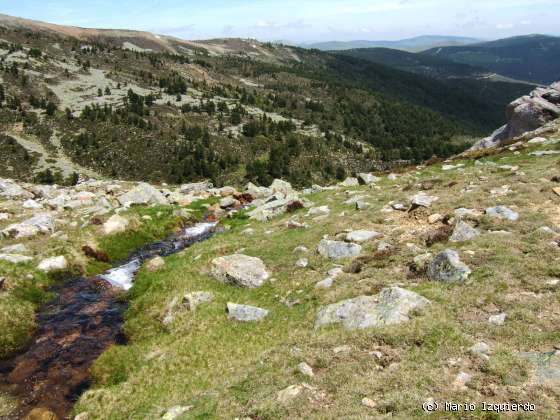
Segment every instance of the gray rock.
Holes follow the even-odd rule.
[[[362,184],[367,185],[371,185],[381,180],[377,177],[370,173],[358,173],[357,175],[358,181]]]
[[[159,204],[164,205],[168,204],[167,198],[158,190],[152,186],[146,183],[140,183],[134,188],[126,193],[121,195],[117,199],[121,205],[148,204]]]
[[[330,214],[330,210],[328,206],[321,206],[319,207],[314,207],[309,209],[307,215],[308,216],[312,217],[321,216],[326,216]]]
[[[334,282],[334,281],[332,278],[328,277],[316,283],[315,288],[318,289],[326,289],[331,288]]]
[[[362,200],[358,200],[355,205],[356,209],[356,210],[361,211],[369,209],[370,205],[369,203]]]
[[[245,188],[245,191],[250,194],[253,198],[263,198],[272,195],[272,191],[268,188],[264,187],[259,187],[255,185],[252,183],[248,183]]]
[[[384,288],[377,296],[360,296],[355,298],[342,301],[325,307],[320,310],[317,316],[315,324],[316,328],[333,323],[342,323],[345,328],[350,330],[355,329],[360,329],[397,324],[409,321],[409,314],[413,311],[422,308],[430,303],[427,299],[416,293],[397,287]]]
[[[480,232],[465,222],[460,219],[456,224],[452,234],[449,240],[452,242],[462,242],[471,240],[479,236]]]
[[[192,410],[193,406],[175,406],[170,408],[166,411],[166,412],[161,418],[161,420],[174,420],[180,417],[187,412],[191,410]]]
[[[315,375],[311,366],[304,362],[301,362],[298,366],[297,368],[300,373],[306,376],[312,377]]]
[[[398,211],[405,211],[409,208],[407,206],[401,203],[393,203],[392,205],[391,203],[391,208]]]
[[[20,254],[24,254],[28,252],[28,250],[25,245],[21,244],[16,244],[8,246],[7,246],[0,249],[0,252],[9,254],[11,253]]]
[[[53,217],[47,213],[43,213],[37,215],[18,224],[10,225],[1,232],[3,236],[11,238],[22,238],[34,236],[40,233],[53,233],[55,229],[55,222]]]
[[[22,205],[23,208],[28,209],[39,209],[43,208],[42,204],[41,204],[36,201],[32,199],[28,199],[30,200],[26,200]]]
[[[16,254],[0,254],[0,261],[4,261],[7,262],[14,264],[22,264],[27,263],[33,260],[33,258],[32,257]]]
[[[288,199],[275,199],[265,203],[257,207],[253,210],[248,213],[250,218],[258,221],[265,222],[270,220],[273,218],[283,214],[287,212],[288,205],[294,200]]]
[[[474,145],[470,150],[476,150],[480,149],[500,146],[510,140],[527,132],[534,131],[548,122],[560,117],[560,105],[554,99],[558,94],[559,88],[554,85],[547,88],[538,87],[528,95],[521,97],[510,103],[506,110],[507,124],[495,131],[491,136],[484,139]]]
[[[184,295],[182,302],[183,307],[187,310],[191,311],[195,311],[197,307],[203,304],[212,302],[214,298],[214,294],[210,292],[200,291],[192,292]]]
[[[554,150],[540,150],[542,151],[537,151],[529,153],[529,155],[537,157],[548,156],[556,155],[560,154],[560,151]]]
[[[337,241],[327,240],[323,240],[319,243],[318,250],[319,254],[324,257],[336,260],[358,256],[361,252],[361,246],[356,244]]]
[[[357,178],[349,177],[350,178],[346,178],[342,183],[341,181],[340,185],[346,187],[350,187],[359,186],[359,182]]]
[[[235,198],[231,196],[227,196],[220,200],[219,204],[220,208],[224,209],[235,206],[238,202]]]
[[[296,267],[301,268],[306,268],[309,264],[309,260],[306,258],[301,258],[296,261]]]
[[[39,264],[38,267],[39,270],[47,273],[53,271],[66,269],[68,266],[68,262],[64,256],[56,256],[58,257],[53,257],[42,260]]]
[[[519,219],[519,214],[507,207],[503,206],[495,206],[497,207],[487,208],[486,213],[489,217],[503,219],[511,221],[515,221]]]
[[[413,207],[429,207],[433,204],[432,203],[438,200],[438,197],[432,196],[430,196],[422,192],[421,192],[411,197],[411,203]]]
[[[468,350],[472,353],[472,354],[481,358],[485,360],[489,360],[490,356],[490,349],[489,345],[484,342],[479,342],[475,344]]]
[[[385,241],[381,241],[378,243],[377,250],[377,251],[382,252],[392,250],[394,247],[395,246],[390,243]]]
[[[281,193],[282,194],[287,197],[296,194],[296,193],[291,184],[285,181],[279,179],[275,179],[269,187],[273,194]]]
[[[429,279],[434,281],[449,282],[463,282],[467,280],[472,271],[470,269],[467,265],[460,261],[459,255],[455,250],[447,249],[436,256],[434,260],[429,264],[427,272]]]
[[[27,198],[33,198],[33,194],[28,191],[24,189],[16,183],[14,181],[5,179],[0,179],[0,196],[8,199]]]
[[[555,351],[553,352],[540,353],[536,352],[526,352],[520,353],[520,356],[530,362],[533,368],[532,381],[539,385],[555,387],[560,387],[560,351]]]
[[[500,326],[504,324],[506,319],[506,315],[505,313],[501,313],[499,314],[493,315],[489,317],[488,322],[491,324],[498,326]]]
[[[182,194],[197,193],[207,191],[213,188],[213,184],[209,181],[203,181],[201,182],[184,184],[180,186],[180,191]]]
[[[366,242],[379,237],[383,235],[375,231],[365,230],[358,230],[350,232],[346,235],[346,241],[350,242],[361,243]]]
[[[230,283],[240,287],[255,288],[260,287],[269,279],[270,275],[267,271],[263,261],[258,258],[239,254],[215,258],[212,262],[212,266],[211,273],[213,277],[224,283]]]
[[[269,313],[269,311],[264,309],[252,306],[236,304],[231,302],[227,304],[228,318],[238,321],[245,322],[259,321],[265,318]]]

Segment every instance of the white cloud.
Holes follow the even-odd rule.
[[[502,30],[511,29],[515,26],[511,23],[501,23],[496,25],[496,29]]]

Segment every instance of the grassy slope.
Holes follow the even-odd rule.
[[[440,401],[531,401],[539,409],[533,418],[553,418],[560,400],[557,390],[522,385],[528,374],[527,367],[514,353],[526,350],[549,351],[558,341],[558,291],[545,282],[560,275],[557,250],[549,245],[551,238],[535,230],[544,225],[559,225],[558,198],[549,190],[554,184],[543,180],[559,173],[555,157],[534,158],[524,153],[518,156],[511,154],[489,158],[501,164],[520,164],[522,175],[488,166],[476,167],[469,161],[464,172],[441,172],[439,165],[407,174],[396,182],[383,181],[379,189],[355,188],[368,197],[372,209],[357,213],[352,206],[341,204],[347,198],[343,192],[328,192],[309,197],[318,205],[330,205],[331,216],[320,222],[306,219],[303,211],[295,215],[311,224],[308,230],[287,230],[284,224],[289,215],[265,224],[251,222],[255,236],[244,236],[239,224],[231,230],[166,259],[166,267],[158,273],[141,272],[133,289],[125,330],[131,341],[128,346],[114,346],[99,359],[93,369],[94,387],[78,401],[76,412],[88,411],[93,418],[156,418],[172,405],[194,405],[185,418],[228,418],[248,416],[255,418],[362,418],[391,412],[396,419],[422,416],[421,403],[431,396]],[[449,246],[460,250],[462,259],[474,269],[470,280],[465,285],[445,285],[407,276],[407,266],[414,257],[404,243],[422,244],[417,231],[426,229],[425,214],[419,220],[401,213],[386,214],[379,211],[390,200],[404,200],[416,190],[402,191],[407,182],[436,178],[442,181],[431,193],[441,197],[429,212],[449,213],[459,206],[482,209],[498,203],[517,208],[522,216],[516,224],[483,219],[482,228],[511,230],[512,235],[485,234],[470,243],[434,245],[433,254]],[[320,306],[362,294],[376,294],[382,287],[398,283],[427,297],[434,303],[406,325],[352,332],[336,327],[313,330],[314,318]],[[309,269],[295,269],[294,264],[298,256],[291,251],[300,244],[313,250],[324,234],[334,234],[348,228],[373,228],[399,244],[399,251],[390,257],[369,263],[361,274],[341,276],[331,290],[315,291],[314,285],[333,264],[311,252]],[[276,280],[258,290],[246,290],[220,284],[207,275],[212,258],[240,251],[263,259]],[[214,302],[178,317],[167,329],[160,322],[172,297],[199,290],[212,291],[216,296]],[[240,324],[226,319],[225,304],[229,301],[256,305],[272,310],[262,323]],[[306,381],[325,394],[300,397],[286,406],[276,401],[276,393],[285,387]],[[467,349],[477,341],[487,341],[495,353],[490,362],[484,363],[469,354]],[[460,369],[472,373],[475,378],[466,390],[454,390],[450,385]],[[502,310],[509,315],[503,327],[488,326],[488,315]],[[516,193],[493,199],[488,190],[509,183]],[[305,379],[295,368],[302,360],[313,366],[317,376]],[[364,396],[374,399],[379,406],[372,410],[359,403]],[[471,182],[477,185],[473,193],[461,194],[460,190]],[[385,355],[378,360],[370,353],[377,349]],[[364,254],[371,254],[375,243],[366,246]],[[343,345],[351,346],[349,351],[333,351]],[[457,186],[445,187],[449,181],[457,181]],[[284,303],[298,301],[292,308]],[[475,417],[490,418],[479,412]]]

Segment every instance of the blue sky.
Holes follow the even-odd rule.
[[[522,34],[537,33],[560,35],[560,0],[366,0],[133,0],[101,0],[97,1],[55,0],[1,0],[0,13],[67,25],[101,28],[120,28],[146,30],[188,39],[199,39],[221,37],[249,37],[265,40],[280,40],[298,42],[365,39],[369,40],[398,39],[425,34],[456,35],[492,39]]]

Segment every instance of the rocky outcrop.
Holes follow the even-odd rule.
[[[355,329],[360,329],[390,325],[406,322],[410,319],[409,314],[413,311],[428,305],[430,301],[417,293],[398,287],[391,287],[383,289],[377,296],[361,296],[343,301],[327,306],[320,310],[316,319],[315,326],[318,327],[334,323],[342,323],[345,328],[350,330]]]
[[[539,87],[533,91],[528,95],[521,97],[510,103],[506,110],[507,124],[498,129],[490,136],[480,141],[473,146],[470,150],[475,150],[500,146],[510,140],[522,135],[527,132],[535,130],[539,128],[548,122],[560,117],[560,81],[545,88]]]
[[[121,205],[154,204],[159,204],[163,205],[168,204],[166,197],[158,190],[152,186],[146,183],[139,183],[136,187],[124,194],[118,197],[118,199]]]

